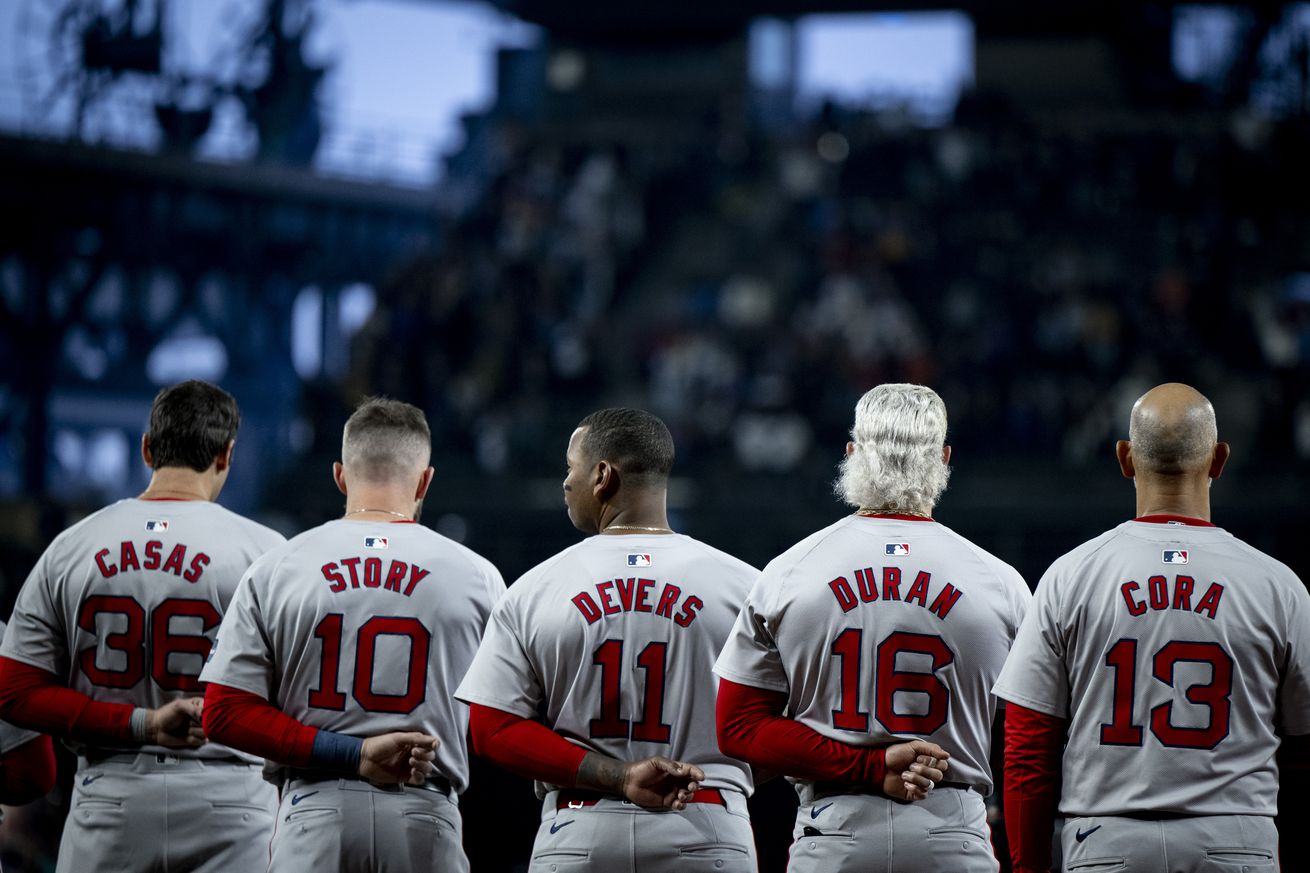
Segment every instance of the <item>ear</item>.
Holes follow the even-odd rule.
[[[153,456],[150,448],[149,435],[143,433],[141,440],[141,455],[144,462],[149,468],[153,469]]]
[[[951,445],[944,445],[942,455],[942,459],[943,465],[949,466],[951,455]]]
[[[846,448],[845,453],[847,457],[853,455],[855,449],[855,445],[853,441],[848,441],[846,444]]]
[[[215,459],[215,470],[220,473],[230,468],[232,455],[234,449],[235,439],[229,441],[225,448]]]
[[[1208,475],[1211,480],[1220,478],[1223,469],[1230,455],[1230,446],[1225,442],[1218,442],[1215,447],[1212,457]]]
[[[346,481],[344,477],[344,468],[341,462],[334,462],[332,469],[333,479],[340,493],[348,496]]]
[[[421,475],[415,495],[415,499],[420,501],[424,499],[434,478],[435,470],[433,466],[428,466]]]
[[[594,474],[593,485],[593,494],[603,500],[613,495],[619,489],[620,477],[618,469],[607,461],[602,460],[597,463]]]
[[[1127,440],[1118,440],[1116,443],[1115,452],[1122,474],[1126,478],[1132,479],[1135,478],[1135,469],[1131,453],[1131,443]]]

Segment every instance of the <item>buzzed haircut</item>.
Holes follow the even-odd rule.
[[[406,476],[427,465],[431,452],[431,435],[424,413],[413,405],[383,397],[371,397],[363,400],[346,423],[343,434],[342,462],[352,473],[372,482],[383,482]]]
[[[240,424],[240,413],[234,397],[215,385],[199,380],[188,380],[161,390],[152,403],[147,435],[153,469],[172,467],[185,467],[197,472],[205,472],[235,438]]]
[[[1183,415],[1166,417],[1154,414],[1141,405],[1135,406],[1130,421],[1130,441],[1135,464],[1152,472],[1169,475],[1177,475],[1191,472],[1208,461],[1217,441],[1217,423],[1212,405],[1206,401],[1190,406]]]
[[[590,413],[577,426],[586,430],[581,447],[589,459],[611,461],[624,474],[639,484],[656,484],[668,479],[674,460],[674,447],[671,433],[661,419],[647,411],[630,408],[609,408]]]

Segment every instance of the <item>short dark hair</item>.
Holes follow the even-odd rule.
[[[240,424],[240,413],[235,399],[221,388],[200,380],[189,380],[160,390],[152,404],[147,435],[153,469],[172,467],[187,467],[199,473],[207,470],[235,438]]]
[[[372,481],[382,481],[409,474],[413,467],[426,465],[431,453],[431,434],[424,413],[413,405],[385,397],[368,397],[362,401],[347,421],[343,431],[342,462],[365,479]]]
[[[647,411],[631,408],[608,408],[591,413],[580,422],[578,427],[587,429],[582,441],[582,449],[592,460],[607,460],[615,464],[622,473],[635,478],[639,483],[665,480],[669,476],[674,460],[674,444],[669,430],[661,419]]]

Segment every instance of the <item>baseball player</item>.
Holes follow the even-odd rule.
[[[271,851],[271,871],[405,870],[467,871],[457,797],[468,785],[467,711],[451,697],[455,683],[469,667],[491,610],[506,588],[496,568],[472,551],[414,522],[432,480],[429,427],[420,409],[386,398],[363,402],[345,425],[341,461],[334,466],[334,480],[348,500],[343,517],[303,533],[254,564],[244,579],[221,628],[214,656],[201,675],[208,684],[204,724],[210,736],[284,765],[269,775],[282,785],[278,824]]]
[[[260,777],[260,761],[221,745],[205,742],[200,726],[200,669],[241,575],[256,557],[284,540],[280,535],[214,504],[228,476],[240,414],[232,397],[212,384],[190,381],[162,390],[154,401],[140,451],[153,472],[148,487],[138,498],[122,500],[95,513],[59,535],[40,558],[22,588],[0,651],[0,716],[21,727],[50,733],[67,741],[80,755],[73,796],[59,851],[57,871],[222,871],[258,868],[265,860],[276,797]]]
[[[1132,410],[1129,439],[1115,448],[1123,475],[1135,481],[1137,516],[1057,559],[1045,575],[994,691],[1007,700],[1005,819],[1016,871],[1050,869],[1052,821],[1059,792],[1065,870],[1147,871],[1276,871],[1275,815],[1280,737],[1303,740],[1310,731],[1310,595],[1290,569],[1210,523],[1209,489],[1228,459],[1229,446],[1218,441],[1214,411],[1204,396],[1185,384],[1164,384],[1141,396]],[[1066,728],[1062,793],[1055,782]]]
[[[604,409],[585,417],[568,441],[564,499],[574,527],[593,535],[525,573],[494,611],[481,647],[455,696],[471,704],[471,732],[475,752],[535,781],[544,807],[529,870],[656,871],[754,871],[757,865],[745,798],[754,788],[748,766],[721,753],[713,737],[714,688],[710,668],[757,570],[670,528],[666,513],[666,488],[675,450],[668,429],[655,415],[635,409]]]
[[[932,519],[933,509],[948,480],[947,412],[936,392],[919,385],[885,384],[868,391],[859,402],[837,490],[857,512],[811,535],[769,563],[750,595],[714,669],[722,679],[718,703],[719,746],[751,763],[793,777],[800,799],[788,871],[918,871],[994,873],[998,868],[986,822],[984,798],[992,789],[988,750],[996,703],[989,690],[1000,669],[1032,595],[1015,570]]]
[[[0,721],[0,804],[14,806],[26,804],[43,797],[55,786],[56,766],[51,738]],[[0,643],[4,637],[5,623],[0,620]],[[0,812],[0,822],[4,818]]]

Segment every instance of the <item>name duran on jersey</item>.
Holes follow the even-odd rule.
[[[410,597],[419,583],[429,575],[431,571],[398,559],[390,559],[384,574],[384,560],[377,557],[354,556],[341,558],[322,565],[321,571],[332,593],[340,593],[346,590],[363,588],[387,590]],[[349,582],[342,572],[343,568],[349,576]]]
[[[199,551],[193,554],[188,565],[188,546],[182,543],[174,544],[167,557],[163,559],[163,543],[158,540],[145,541],[140,551],[144,558],[139,558],[136,544],[130,540],[124,540],[115,548],[103,547],[94,554],[94,560],[103,578],[111,578],[122,572],[143,570],[170,572],[194,584],[200,580],[204,570],[211,560],[208,554]],[[117,563],[112,562],[116,555]]]
[[[855,580],[853,587],[847,576],[838,576],[827,584],[844,613],[850,612],[861,603],[890,602],[914,603],[936,615],[939,620],[944,620],[964,593],[949,583],[943,583],[929,604],[929,596],[932,591],[932,576],[927,570],[918,571],[913,582],[902,599],[900,591],[903,576],[901,567],[883,566],[879,577],[872,567],[854,570],[852,575]]]
[[[610,616],[633,612],[648,613],[667,619],[684,628],[690,626],[704,606],[703,599],[693,594],[684,595],[681,587],[665,581],[653,605],[651,599],[651,591],[660,582],[650,578],[627,577],[610,579],[594,584],[595,597],[587,590],[583,590],[570,599],[590,625]]]
[[[1127,581],[1120,586],[1120,593],[1130,616],[1143,616],[1149,609],[1155,611],[1172,610],[1191,611],[1215,620],[1225,586],[1213,581],[1193,609],[1191,603],[1196,583],[1192,576],[1179,574],[1170,582],[1164,575],[1154,575],[1148,578],[1145,593],[1137,581]]]

